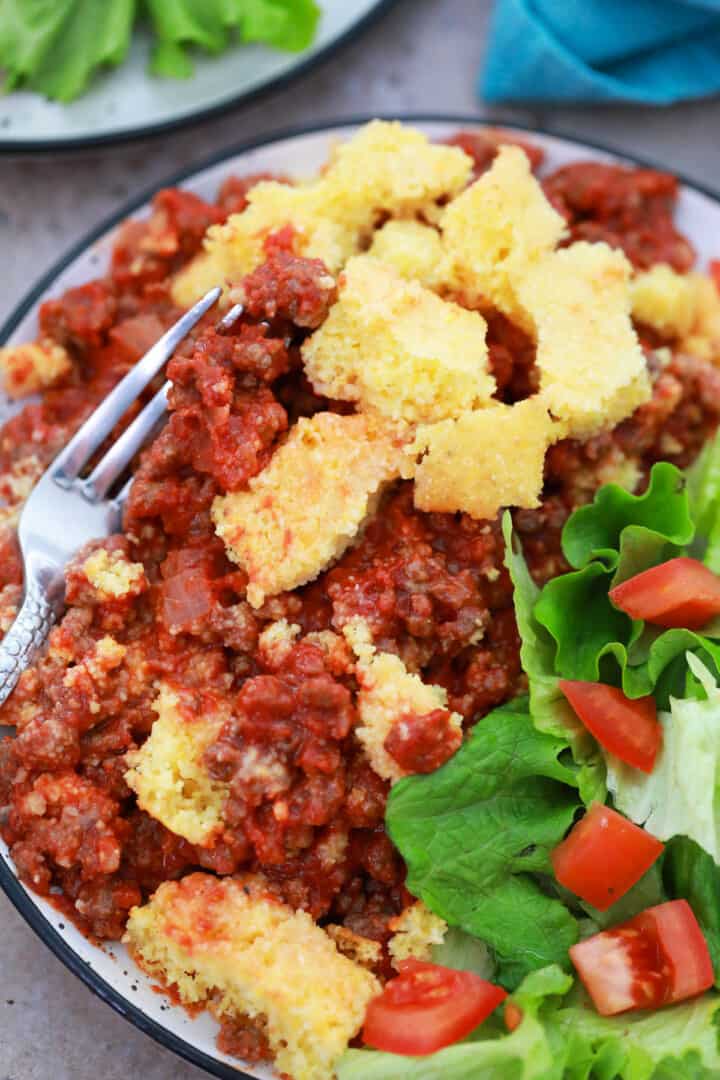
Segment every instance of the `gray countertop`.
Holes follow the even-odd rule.
[[[38,276],[80,236],[127,199],[180,168],[199,162],[224,146],[276,129],[361,113],[446,112],[486,115],[476,98],[473,84],[483,54],[489,0],[401,0],[397,7],[339,55],[288,88],[246,108],[172,135],[81,154],[0,161],[0,322]],[[190,1080],[205,1075],[151,1042],[101,1003],[50,954],[0,894],[0,1080],[172,1080]],[[586,138],[644,156],[720,191],[720,103],[716,100],[657,110],[634,108],[580,108],[493,109],[491,115]]]

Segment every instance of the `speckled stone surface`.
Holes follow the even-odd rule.
[[[288,89],[225,116],[178,133],[108,149],[53,158],[0,159],[0,321],[4,319],[31,284],[69,246],[125,200],[180,168],[197,163],[230,144],[292,126],[366,113],[439,112],[487,115],[475,98],[475,78],[483,52],[490,0],[400,0],[398,6],[353,44]],[[0,1080],[191,1080],[205,1075],[151,1042],[100,1002],[51,955],[0,894]],[[632,108],[493,109],[492,115],[600,142],[644,156],[720,191],[720,101],[688,104],[664,111]]]

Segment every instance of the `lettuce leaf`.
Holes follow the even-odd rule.
[[[651,774],[642,773],[607,755],[607,783],[617,809],[661,840],[668,840],[675,836],[685,836],[697,842],[716,862],[720,862],[720,691],[712,675],[695,655],[687,653],[687,664],[704,689],[706,700],[671,698],[669,713],[659,713],[659,720],[663,727],[663,746]]]
[[[22,86],[64,103],[74,99],[85,90],[96,71],[103,66],[121,64],[127,53],[132,29],[137,17],[148,19],[155,38],[150,70],[156,75],[187,78],[193,72],[190,48],[195,47],[216,55],[237,40],[262,43],[292,51],[301,51],[313,42],[320,12],[315,0],[140,0],[108,0],[104,4],[94,0],[0,0],[0,66],[6,70],[6,88]]]
[[[407,888],[447,922],[486,942],[496,955],[498,981],[509,988],[516,987],[526,974],[549,963],[568,964],[567,949],[578,939],[577,923],[563,903],[543,892],[534,875],[552,873],[548,854],[568,829],[580,804],[577,769],[561,760],[568,750],[567,740],[536,731],[530,718],[526,699],[516,699],[485,716],[455,755],[435,773],[404,778],[390,791],[385,826],[408,867]]]
[[[113,66],[123,62],[128,49],[131,31],[136,12],[136,0],[115,0],[100,4],[93,0],[0,0],[0,65],[6,72],[6,89],[11,90],[21,85],[55,100],[67,102],[77,97],[86,89],[95,71],[104,65]]]
[[[432,946],[432,962],[440,965],[458,970],[470,971],[491,982],[495,975],[495,963],[491,950],[483,941],[466,933],[457,927],[449,927],[441,944]]]
[[[592,503],[575,511],[567,521],[562,538],[563,553],[575,569],[550,581],[540,590],[533,584],[506,519],[507,562],[514,583],[516,609],[522,642],[522,663],[528,674],[532,716],[540,730],[569,731],[576,759],[583,759],[578,747],[579,733],[562,702],[556,683],[559,678],[604,682],[621,687],[631,699],[654,693],[660,706],[667,709],[671,696],[698,696],[698,688],[688,674],[686,655],[691,650],[713,671],[720,672],[720,626],[706,628],[702,635],[683,629],[662,630],[631,619],[612,605],[608,593],[614,584],[688,550],[709,556],[716,550],[707,539],[720,515],[720,437],[715,438],[687,479],[676,467],[665,462],[654,465],[646,492],[638,497],[613,484],[599,489]],[[720,528],[718,524],[717,551],[720,559]],[[701,527],[694,525],[695,513]]]
[[[694,463],[686,472],[687,488],[690,512],[696,528],[696,537],[688,553],[694,557],[702,559],[708,567],[716,573],[720,573],[720,433],[707,443]]]
[[[719,1075],[718,1022],[720,999],[716,993],[656,1012],[609,1018],[598,1017],[581,989],[571,989],[572,978],[553,965],[528,975],[511,999],[522,1009],[523,1020],[512,1034],[507,1034],[490,1018],[465,1041],[426,1057],[409,1057],[365,1050],[350,1050],[342,1057],[337,1070],[338,1080],[712,1080]]]

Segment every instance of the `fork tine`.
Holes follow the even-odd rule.
[[[135,477],[132,474],[127,480],[120,491],[115,497],[114,501],[117,506],[122,509],[123,508],[128,497]]]
[[[208,310],[215,304],[222,292],[219,286],[210,291],[176,322],[135,365],[91,415],[51,465],[52,476],[60,483],[68,483],[77,477],[92,455],[109,435],[128,409],[148,384],[163,367],[180,343]]]
[[[84,497],[91,501],[103,498],[116,480],[125,470],[165,414],[167,407],[167,393],[171,384],[166,382],[112,446],[93,470],[87,479],[79,482],[78,486]]]

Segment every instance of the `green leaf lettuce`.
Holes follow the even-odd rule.
[[[567,740],[539,732],[532,724],[525,699],[516,699],[485,716],[453,758],[433,774],[408,777],[398,782],[391,791],[386,814],[387,830],[408,866],[407,887],[441,917],[487,943],[496,955],[499,983],[514,988],[526,974],[549,963],[568,964],[567,950],[577,939],[577,923],[562,902],[543,891],[535,875],[552,873],[548,853],[562,839],[580,805],[577,769],[559,760],[568,752]]]

